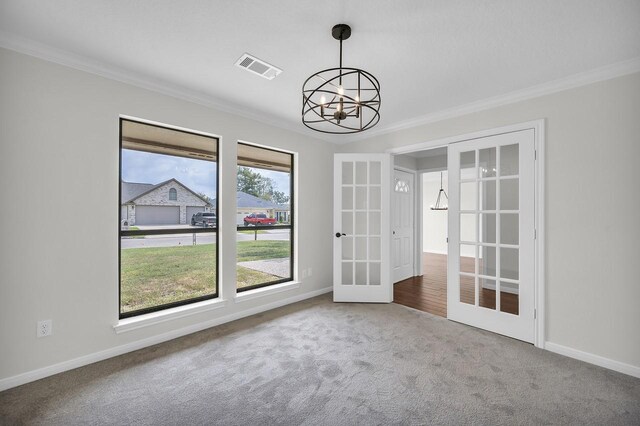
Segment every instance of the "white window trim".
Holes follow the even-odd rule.
[[[113,327],[116,334],[127,332],[138,329],[158,324],[164,322],[197,314],[223,308],[227,305],[227,300],[217,298],[216,299],[192,303],[185,305],[159,311],[119,320],[117,324]]]

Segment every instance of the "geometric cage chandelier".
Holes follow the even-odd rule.
[[[351,36],[351,28],[345,24],[337,24],[332,29],[332,36],[340,42],[340,60],[338,68],[331,68],[320,71],[311,76],[304,82],[302,93],[303,97],[302,120],[303,124],[309,128],[323,133],[340,134],[359,133],[376,125],[380,119],[379,111],[381,102],[380,93],[380,85],[377,79],[367,71],[355,68],[342,67],[342,42]]]

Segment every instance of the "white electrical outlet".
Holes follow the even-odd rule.
[[[308,275],[309,277],[312,276],[313,272],[312,273],[312,268],[310,268],[312,267],[308,268]]]
[[[52,334],[52,321],[53,320],[49,319],[48,320],[38,321],[37,324],[37,337],[43,337],[48,336]]]
[[[302,269],[302,271],[301,275],[302,279],[306,278],[307,276],[307,271],[306,269]]]

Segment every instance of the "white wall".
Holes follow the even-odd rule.
[[[0,380],[44,367],[114,348],[292,297],[324,289],[331,285],[332,217],[330,213],[332,202],[331,174],[334,145],[230,114],[9,51],[0,48],[0,186],[1,190],[0,249]],[[230,298],[225,308],[178,319],[117,335],[112,328],[118,320],[118,114],[133,116],[221,135],[220,166],[221,228],[222,262],[221,292],[224,298],[232,297],[235,285],[236,161],[236,141],[240,139],[298,152],[298,204],[299,268],[313,268],[313,276],[304,280],[300,288],[236,304]],[[53,319],[53,336],[39,339],[35,336],[36,320]]]
[[[638,187],[640,180],[640,72],[621,77],[425,125],[378,136],[339,146],[340,150],[347,152],[383,152],[388,149],[542,118],[546,119],[546,254],[546,337],[551,342],[640,368],[640,274],[637,266],[638,258],[640,195]]]
[[[448,211],[434,211],[429,208],[435,205],[440,187],[440,172],[422,173],[423,215],[423,252],[427,252],[441,254],[447,254],[447,234],[448,226],[447,221],[448,215]],[[443,180],[443,188],[448,193],[447,171],[442,172]],[[448,202],[444,195],[442,197],[444,203],[448,206]]]

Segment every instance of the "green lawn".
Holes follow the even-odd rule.
[[[192,246],[184,246],[122,249],[121,254],[121,288],[122,312],[128,312],[145,308],[211,294],[215,291],[216,270],[215,266],[216,244],[203,244]],[[289,257],[290,245],[288,241],[243,241],[237,243],[238,260],[243,261]],[[237,271],[239,288],[275,280],[279,277],[238,266]]]

